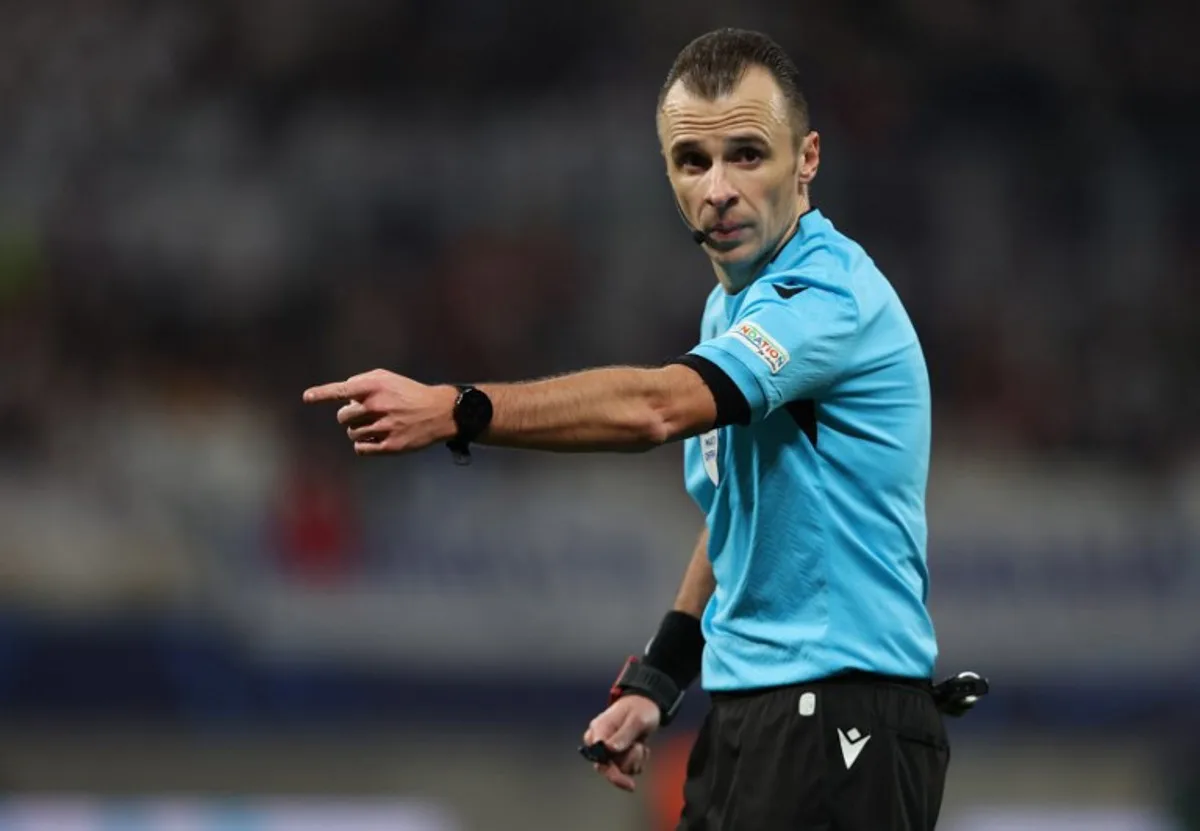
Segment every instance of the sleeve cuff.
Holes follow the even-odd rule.
[[[705,359],[715,365],[734,382],[748,403],[752,421],[764,416],[778,403],[773,401],[765,382],[755,372],[754,368],[746,363],[736,351],[738,344],[731,344],[732,348],[724,348],[719,338],[713,341],[702,343],[693,348],[689,354]]]
[[[723,427],[731,424],[748,425],[751,419],[751,408],[749,402],[736,381],[719,366],[709,359],[693,353],[688,353],[668,363],[686,366],[698,374],[713,394],[717,410],[717,416],[714,427]]]

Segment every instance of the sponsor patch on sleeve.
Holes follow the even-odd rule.
[[[765,329],[754,323],[747,321],[735,325],[726,333],[740,340],[747,346],[769,367],[771,374],[776,374],[790,361],[790,355]]]

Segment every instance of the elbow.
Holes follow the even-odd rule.
[[[625,439],[621,442],[627,452],[645,452],[670,443],[675,437],[669,413],[651,401],[647,401],[629,413],[621,427]]]
[[[658,447],[696,435],[710,428],[716,419],[716,407],[714,398],[706,383],[693,370],[675,365],[660,371],[663,379],[645,399],[640,420],[641,441],[649,448]]]
[[[647,450],[659,447],[667,444],[679,437],[666,415],[654,409],[645,420],[641,430],[641,443]]]
[[[702,426],[703,419],[688,411],[677,406],[672,406],[672,402],[664,402],[659,406],[651,406],[641,425],[641,440],[650,448],[663,446],[698,434],[707,428]]]

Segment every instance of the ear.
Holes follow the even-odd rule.
[[[820,135],[815,131],[810,131],[802,140],[798,155],[797,174],[797,186],[799,191],[804,191],[817,175],[820,161]]]

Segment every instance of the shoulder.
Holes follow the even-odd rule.
[[[714,336],[721,327],[724,317],[724,310],[720,299],[723,292],[719,284],[708,294],[701,319],[701,338],[706,339]]]
[[[719,306],[721,297],[724,293],[719,281],[711,289],[706,298],[704,310],[705,315],[710,313]]]
[[[870,317],[897,299],[890,283],[864,247],[826,222],[806,239],[803,249],[786,263],[764,275],[754,288],[762,300],[785,300],[806,294],[810,302],[835,302],[852,307],[856,315]]]
[[[852,274],[835,260],[822,256],[815,256],[787,268],[765,274],[747,289],[747,306],[785,306],[799,310],[836,306],[857,316],[859,309],[859,292]]]

